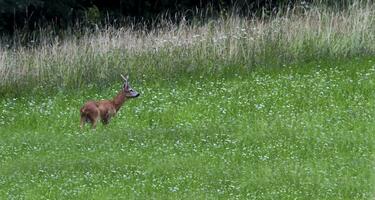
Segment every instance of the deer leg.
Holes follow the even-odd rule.
[[[97,124],[98,118],[99,117],[97,117],[93,119],[92,122],[92,128],[95,129]]]
[[[110,114],[108,113],[106,113],[103,117],[102,115],[102,120],[101,120],[103,124],[103,125],[107,125],[109,122],[110,118]]]
[[[102,121],[103,125],[107,125],[109,122],[109,120],[107,119],[102,119]]]
[[[85,123],[86,119],[86,117],[81,115],[80,120],[80,127],[82,130]]]
[[[94,128],[95,130],[97,123],[98,119],[99,121],[100,115],[99,117],[99,112],[95,112],[97,113],[93,113],[89,118],[89,120],[90,120],[92,124],[92,128]]]

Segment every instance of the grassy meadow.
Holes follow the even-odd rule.
[[[0,172],[0,199],[374,199],[375,85],[375,14],[375,4],[355,4],[342,12],[320,7],[299,8],[282,11],[268,18],[243,18],[233,15],[192,24],[186,23],[175,25],[167,22],[149,31],[136,30],[129,26],[119,29],[108,27],[81,35],[66,33],[67,37],[48,36],[34,38],[39,45],[16,45],[7,47],[7,40],[2,41],[0,49]],[[79,109],[87,99],[111,99],[121,88],[119,73],[129,73],[131,86],[141,94],[140,98],[128,100],[106,128],[100,124],[95,131],[87,127],[79,130]]]

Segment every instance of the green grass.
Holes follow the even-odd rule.
[[[132,86],[143,95],[137,99],[128,101],[107,127],[99,126],[96,131],[86,127],[82,132],[79,128],[79,107],[88,99],[112,98],[121,86],[120,81],[112,86],[104,89],[91,87],[87,90],[60,90],[49,96],[37,93],[15,98],[0,98],[0,199],[168,199],[372,199],[374,190],[375,74],[375,57],[348,60],[309,63],[304,66],[285,66],[280,69],[256,69],[245,75],[233,75],[216,78],[182,76],[178,81],[132,81]]]

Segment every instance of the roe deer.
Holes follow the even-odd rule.
[[[111,100],[91,101],[87,101],[84,105],[80,110],[80,124],[81,130],[86,122],[92,123],[92,128],[95,128],[98,120],[100,119],[104,125],[108,124],[110,119],[115,116],[116,112],[118,112],[121,107],[126,100],[130,98],[134,98],[139,96],[140,94],[131,88],[128,81],[128,76],[124,77],[122,74],[121,76],[124,80],[123,89]]]

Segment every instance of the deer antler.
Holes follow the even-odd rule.
[[[120,74],[122,78],[126,81],[127,81],[128,75],[126,77],[121,74]]]

